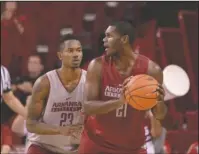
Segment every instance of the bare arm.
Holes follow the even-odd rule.
[[[24,131],[25,122],[25,118],[19,115],[15,118],[15,119],[12,124],[12,128],[11,126],[12,131],[19,135],[20,136],[25,136],[26,135]]]
[[[161,135],[162,131],[162,126],[160,121],[155,119],[153,116],[151,119],[150,117],[151,127],[151,133],[154,138],[159,137]]]
[[[14,120],[12,124],[12,128],[11,126],[12,131],[19,135],[20,136],[25,136],[27,134],[25,126],[25,121],[26,119],[20,115],[18,115]],[[30,102],[31,96],[28,96],[26,100],[26,104],[25,108],[27,111],[27,106]]]
[[[118,99],[107,101],[99,101],[100,92],[101,84],[101,68],[102,70],[101,58],[97,58],[92,61],[91,62],[88,67],[86,80],[85,87],[85,92],[84,97],[85,95],[85,101],[83,107],[85,113],[89,115],[101,114],[105,114],[120,107],[123,103],[120,99]]]
[[[50,85],[49,81],[46,75],[42,76],[43,77],[38,78],[33,87],[32,98],[31,96],[30,103],[27,109],[28,110],[27,115],[26,126],[28,131],[32,133],[51,135],[60,134],[59,129],[58,127],[43,123],[38,121],[44,108],[44,105],[47,97],[49,93]]]
[[[166,115],[167,111],[167,108],[164,102],[164,96],[162,95],[160,95],[160,99],[157,101],[159,101],[157,105],[153,108],[152,109],[152,113],[154,114],[155,118],[159,120],[163,120]],[[152,76],[158,81],[161,86],[163,82],[163,74],[161,68],[155,63],[151,61],[149,63],[148,74]]]
[[[3,99],[8,106],[15,112],[24,117],[26,117],[26,112],[25,108],[21,103],[14,95],[12,91],[7,92],[2,94]]]
[[[147,116],[148,119],[149,117],[151,128],[151,133],[152,137],[154,137],[155,138],[160,136],[162,132],[162,126],[159,120],[156,120],[153,115],[151,111],[150,110],[146,112]]]
[[[24,117],[26,117],[26,112],[25,108],[17,98],[16,98],[11,90],[11,81],[9,72],[6,67],[1,66],[1,70],[2,74],[1,76],[2,80],[2,87],[1,87],[3,91],[2,97],[6,104],[15,112],[19,114]]]

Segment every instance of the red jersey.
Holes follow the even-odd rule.
[[[86,118],[85,124],[85,128],[84,133],[96,144],[102,149],[106,152],[112,153],[127,153],[140,150],[140,149],[144,143],[145,139],[144,127],[145,123],[145,111],[139,111],[133,108],[127,104],[125,104],[118,109],[102,115],[90,116]],[[102,56],[102,68],[101,89],[101,93],[100,100],[105,101],[116,99],[120,98],[121,91],[122,89],[122,85],[125,79],[120,75],[115,66],[110,59],[108,59],[104,56]],[[138,55],[133,69],[131,75],[135,76],[139,74],[147,74],[149,59],[141,55]]]

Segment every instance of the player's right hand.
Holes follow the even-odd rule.
[[[72,125],[64,126],[60,126],[59,129],[60,134],[65,136],[69,136],[75,132],[80,131],[78,130],[82,129],[82,125],[80,124],[76,124],[78,125]]]
[[[126,103],[125,100],[125,95],[124,95],[127,88],[127,84],[128,84],[132,77],[131,75],[130,77],[126,78],[123,83],[122,91],[121,95],[120,100],[122,103]]]

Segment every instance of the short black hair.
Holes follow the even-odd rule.
[[[64,48],[64,42],[70,40],[76,40],[80,41],[77,36],[76,36],[72,34],[67,34],[63,36],[60,38],[59,49],[59,51],[62,51]]]
[[[129,22],[125,21],[115,21],[111,23],[110,26],[112,26],[116,27],[116,30],[120,35],[125,36],[123,35],[128,35],[129,39],[129,43],[133,43],[133,42],[135,38],[135,30],[133,26]]]

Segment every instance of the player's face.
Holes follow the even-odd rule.
[[[80,42],[77,40],[69,40],[64,42],[64,47],[62,51],[60,52],[58,52],[59,59],[61,60],[63,65],[67,67],[74,68],[78,68],[80,66],[82,59],[82,55],[83,55],[82,51],[82,47]]]
[[[122,46],[121,37],[117,32],[115,27],[114,26],[110,26],[106,29],[105,34],[105,38],[103,39],[104,43],[105,50],[108,56],[109,55],[113,55],[118,52],[123,48],[121,48]]]

